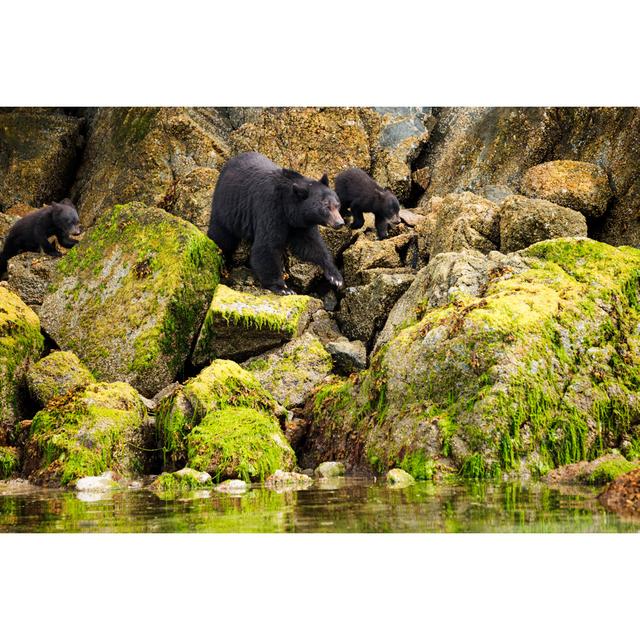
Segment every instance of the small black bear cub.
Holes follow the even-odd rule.
[[[396,224],[400,221],[399,214],[400,205],[395,195],[387,188],[382,188],[363,170],[356,168],[350,168],[338,174],[335,178],[335,188],[341,203],[340,213],[344,216],[349,214],[353,215],[352,229],[362,228],[364,221],[363,213],[372,212],[375,216],[375,223],[378,239],[388,238],[388,229],[390,224]]]
[[[61,203],[54,202],[50,205],[29,214],[14,223],[9,230],[0,255],[0,275],[6,271],[8,260],[12,257],[22,252],[43,250],[46,254],[56,256],[63,255],[49,242],[48,237],[55,236],[60,245],[66,248],[71,248],[79,241],[70,237],[81,233],[78,214],[72,202],[68,199],[64,199]]]
[[[250,264],[262,286],[279,294],[293,294],[283,281],[283,255],[287,245],[300,259],[319,264],[329,282],[338,287],[343,287],[343,279],[318,230],[317,225],[339,228],[345,224],[338,210],[340,203],[334,191],[329,188],[326,173],[319,182],[308,178],[292,170],[283,169],[261,154],[254,152],[247,152],[230,159],[223,167],[214,191],[208,235],[222,251],[228,264],[241,239],[252,241]]]

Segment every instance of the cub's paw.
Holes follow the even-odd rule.
[[[289,288],[285,285],[275,285],[271,287],[268,289],[279,295],[295,295],[295,291]]]

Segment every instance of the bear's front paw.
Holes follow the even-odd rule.
[[[295,295],[295,291],[289,288],[285,285],[275,285],[271,287],[268,289],[279,295]]]
[[[334,286],[340,289],[344,287],[344,281],[340,273],[336,272],[337,273],[329,273],[325,274],[326,279]]]

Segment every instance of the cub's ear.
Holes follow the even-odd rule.
[[[297,184],[293,183],[293,191],[296,196],[301,200],[303,200],[307,198],[309,194],[309,191],[307,187]]]
[[[61,202],[60,204],[61,204],[74,207],[75,209],[75,206],[72,201],[68,198],[64,198]]]
[[[328,178],[327,173],[324,173],[320,180],[320,182],[324,185],[328,187],[329,186],[329,182]]]

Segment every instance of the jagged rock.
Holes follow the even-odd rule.
[[[147,397],[152,396],[175,379],[177,372],[182,370],[217,283],[220,258],[215,245],[192,225],[161,210],[132,202],[107,212],[76,247],[57,263],[53,282],[40,310],[43,327],[62,349],[74,351],[99,379],[128,381]]]
[[[37,312],[42,304],[43,300],[54,274],[56,263],[60,258],[42,253],[25,252],[10,259],[8,263],[8,288],[15,292],[23,301]]]
[[[315,477],[322,478],[335,478],[345,475],[345,468],[344,463],[332,461],[326,461],[317,466],[314,471]]]
[[[417,456],[434,463],[445,462],[467,477],[496,477],[503,473],[535,473],[572,462],[593,458],[636,438],[640,418],[640,398],[635,381],[640,369],[638,282],[640,251],[627,247],[618,249],[587,239],[558,239],[538,243],[519,253],[531,267],[509,278],[490,279],[479,297],[461,293],[447,306],[418,311],[415,323],[410,321],[372,358],[369,370],[351,379],[321,386],[307,406],[310,426],[301,455],[308,461],[338,458],[351,465],[367,464],[380,471]]]
[[[440,253],[473,249],[486,253],[499,248],[500,238],[499,208],[494,202],[469,192],[447,194],[444,198],[434,197],[425,211],[425,219],[417,225],[420,253],[424,257],[432,257]]]
[[[342,331],[348,338],[369,343],[377,332],[382,328],[391,309],[398,299],[407,289],[415,276],[411,274],[381,274],[368,285],[348,288],[342,301],[337,316],[338,323]]]
[[[91,373],[81,362],[75,354],[69,351],[54,351],[31,366],[27,372],[26,378],[31,397],[41,406],[45,406],[53,398],[75,392],[78,389],[96,382],[94,377]]]
[[[534,166],[527,170],[522,179],[521,190],[523,194],[532,198],[540,198],[580,212],[587,216],[597,217],[603,215],[612,196],[606,171],[597,165],[592,163],[563,160],[557,160]]]
[[[310,331],[280,347],[244,362],[242,366],[251,372],[259,383],[286,409],[303,405],[311,391],[332,372],[332,358],[319,340]]]
[[[448,304],[461,294],[479,297],[483,294],[489,282],[509,278],[529,268],[527,261],[517,254],[504,255],[498,252],[491,252],[486,256],[476,251],[464,251],[438,254],[426,266],[418,272],[407,291],[400,298],[389,313],[384,327],[376,339],[374,351],[376,351],[393,337],[399,328],[416,322],[421,314],[426,310]]]
[[[106,210],[124,202],[139,201],[150,206],[157,206],[186,219],[203,229],[207,226],[211,204],[211,199],[219,170],[230,154],[227,137],[232,127],[214,109],[204,108],[99,108],[90,124],[87,144],[73,191],[78,200],[82,224],[89,226]]]
[[[348,375],[367,368],[367,356],[366,345],[361,341],[348,341],[347,339],[328,343],[326,347],[333,361],[333,365],[336,372],[343,375]]]
[[[6,209],[19,202],[39,207],[52,201],[64,198],[70,186],[77,157],[82,144],[82,137],[80,133],[81,119],[61,114],[25,108],[0,113],[0,208]]]
[[[549,239],[563,237],[587,237],[587,232],[586,218],[577,211],[556,205],[546,200],[532,199],[521,196],[511,196],[504,201],[500,209],[500,249],[505,253],[525,248],[537,242]]]
[[[321,301],[310,297],[293,295],[281,296],[271,293],[258,295],[234,290],[219,284],[212,299],[199,335],[192,357],[194,364],[204,364],[216,358],[234,358],[240,360],[262,353],[300,335],[309,323],[312,313],[321,307]]]
[[[20,418],[22,411],[21,390],[25,382],[25,374],[30,364],[39,359],[43,348],[44,341],[40,331],[40,323],[36,314],[15,295],[4,286],[0,286],[0,426],[11,426]]]
[[[86,476],[97,476],[108,470],[126,477],[141,475],[145,468],[144,450],[146,443],[144,438],[143,423],[146,417],[146,410],[137,392],[130,385],[121,382],[92,384],[71,398],[56,404],[51,402],[33,418],[26,450],[26,472],[31,480],[40,484],[67,484]]]

